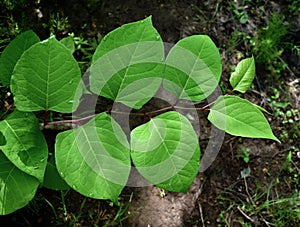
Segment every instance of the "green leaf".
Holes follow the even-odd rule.
[[[253,55],[251,58],[248,58],[241,61],[237,66],[235,70],[231,75],[230,79],[230,83],[234,90],[244,93],[248,90],[252,83],[255,76],[255,63]]]
[[[0,146],[2,146],[6,144],[6,139],[0,130]]]
[[[64,45],[60,43],[53,37],[38,43],[34,45],[26,51],[24,53],[16,65],[13,74],[11,82],[11,89],[13,94],[16,107],[22,111],[28,111],[51,110],[59,112],[68,113],[74,111],[77,107],[82,93],[81,74],[80,69],[76,61],[68,49]]]
[[[127,182],[130,170],[130,154],[129,147],[126,136],[120,127],[110,116],[105,113],[101,113],[89,122],[82,126],[75,129],[66,131],[58,134],[55,145],[56,153],[55,153],[57,169],[61,176],[73,189],[86,196],[99,199],[109,199],[116,203],[118,202],[118,197]]]
[[[163,84],[164,88],[174,94],[180,99],[185,99],[198,102],[209,96],[217,86],[220,79],[222,66],[220,55],[218,49],[210,38],[205,35],[194,35],[180,40],[170,51],[166,60],[166,66]]]
[[[28,174],[36,178],[42,183],[44,175],[48,153],[47,144],[43,135],[40,130],[38,121],[33,113],[26,113],[15,110],[14,112],[7,116],[4,120],[0,121],[0,128],[2,132],[6,139],[6,144],[1,146],[0,148],[9,160],[18,168]]]
[[[61,43],[69,50],[71,54],[73,54],[75,50],[75,46],[73,38],[70,36],[68,37],[66,37],[60,40],[60,44]]]
[[[160,115],[152,119],[147,123],[140,126],[134,129],[131,134],[131,141],[132,159],[139,173],[152,183],[160,187],[169,191],[180,192],[186,192],[193,181],[199,169],[200,151],[197,135],[189,121],[179,113],[171,111]]]
[[[130,107],[138,109],[142,107],[148,100],[152,98],[158,89],[161,83],[164,64],[164,48],[161,38],[156,30],[152,25],[151,16],[145,19],[137,22],[127,24],[114,30],[108,34],[102,39],[93,56],[93,63],[90,70],[90,83],[91,91],[97,94],[124,104]]]
[[[39,182],[36,178],[31,176],[20,170],[9,161],[4,154],[0,151],[0,210],[0,215],[5,215],[13,212],[27,205],[29,201],[33,198],[35,194],[39,184]]]
[[[24,52],[26,50],[34,44],[40,41],[39,37],[31,30],[29,30],[19,35],[13,40],[9,43],[9,44],[4,50],[0,58],[0,81],[3,85],[8,86],[10,85],[10,81],[13,71],[14,68],[17,62],[21,56]]]
[[[66,190],[70,188],[70,187],[62,178],[58,172],[56,167],[55,160],[54,156],[52,155],[49,160],[47,164],[43,185],[43,187],[54,190]]]
[[[269,124],[260,110],[250,102],[244,99],[240,98],[236,96],[222,96],[217,99],[215,103],[212,107],[208,116],[208,120],[218,128],[232,135],[237,136],[247,137],[254,138],[262,138],[271,139],[280,142],[273,134]]]

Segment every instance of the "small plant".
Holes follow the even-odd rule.
[[[231,9],[235,15],[235,16],[239,21],[242,24],[246,24],[248,20],[248,15],[245,9],[248,7],[244,6],[238,6],[237,2],[236,1],[232,1],[230,4],[230,6],[228,8],[229,12]]]
[[[285,40],[288,33],[288,25],[284,21],[285,17],[275,13],[273,13],[269,22],[268,26],[264,27],[257,35],[252,41],[253,49],[253,54],[255,55],[257,62],[268,67],[266,68],[272,72],[273,72],[278,74],[286,68],[287,64],[280,58],[283,52],[286,47],[290,46],[290,44],[287,44]]]
[[[262,113],[261,108],[242,98],[231,95],[220,96],[207,106],[197,108],[193,105],[209,97],[219,84],[221,73],[221,59],[217,48],[207,35],[195,35],[183,39],[173,46],[166,58],[163,42],[160,36],[152,25],[151,16],[143,20],[124,25],[107,34],[101,41],[93,55],[89,78],[82,78],[80,69],[72,54],[74,46],[64,39],[59,42],[54,36],[41,42],[33,31],[27,31],[16,37],[3,51],[0,61],[0,80],[3,85],[10,87],[15,107],[8,110],[0,116],[0,177],[1,181],[0,200],[0,215],[8,214],[26,205],[34,196],[39,185],[54,189],[64,189],[70,187],[88,197],[99,199],[108,199],[118,205],[118,197],[128,181],[132,161],[139,173],[150,182],[165,190],[176,192],[186,192],[198,173],[200,162],[200,149],[197,135],[187,116],[176,111],[182,109],[209,110],[208,120],[219,129],[236,136],[271,139],[279,142],[272,132],[268,122]],[[97,113],[89,107],[82,110],[82,95],[100,96],[134,109],[141,109],[155,94],[161,86],[176,98],[175,102],[171,103],[169,107],[142,114],[149,121],[135,128],[127,135],[111,115],[124,114],[114,107],[104,112]],[[245,93],[251,84],[255,74],[254,57],[240,61],[229,81],[235,91]],[[49,154],[45,138],[39,128],[62,123],[72,123],[74,128],[59,133],[55,140],[55,154]],[[72,119],[49,123],[50,115],[58,113],[73,113]],[[181,106],[180,100],[190,103],[190,107]],[[150,116],[154,113],[163,113],[155,117]]]

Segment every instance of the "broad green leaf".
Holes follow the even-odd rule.
[[[35,194],[39,184],[39,182],[36,178],[31,176],[20,170],[8,160],[0,149],[0,215],[5,215],[13,212],[27,205],[29,201],[33,198]]]
[[[147,123],[140,126],[134,129],[131,134],[131,154],[133,162],[135,166],[142,176],[152,183],[160,187],[169,191],[180,192],[186,192],[193,181],[199,169],[200,151],[198,138],[191,124],[185,117],[178,113],[172,111],[160,115],[152,119]]]
[[[89,122],[82,126],[75,129],[66,131],[58,134],[55,146],[56,151],[55,156],[57,169],[61,176],[73,189],[86,196],[99,199],[109,199],[116,203],[119,195],[127,182],[130,170],[130,154],[129,147],[126,136],[120,127],[110,116],[105,113],[101,113]]]
[[[70,35],[69,37],[66,37],[60,40],[61,43],[69,50],[71,54],[73,54],[75,50],[75,47],[73,39]]]
[[[78,64],[68,49],[64,45],[60,43],[53,37],[52,37],[47,40],[37,43],[25,51],[16,65],[11,80],[11,89],[14,96],[15,104],[18,110],[25,111],[51,110],[66,113],[74,111],[78,104],[82,93],[81,84],[81,73]]]
[[[14,112],[7,116],[4,120],[0,121],[0,129],[6,139],[6,144],[0,147],[0,148],[9,160],[18,168],[22,171],[36,178],[41,182],[43,181],[44,174],[47,162],[48,153],[47,144],[44,137],[40,131],[39,124],[37,119],[33,113],[26,113],[15,110]]]
[[[250,102],[244,99],[240,98],[236,96],[220,96],[212,107],[208,116],[208,120],[218,128],[232,135],[237,136],[247,137],[254,138],[262,138],[271,139],[280,142],[273,134],[269,124],[260,110],[256,107]]]
[[[6,144],[6,140],[4,136],[0,130],[0,146],[2,146]]]
[[[194,35],[180,40],[170,51],[166,60],[166,66],[163,84],[164,88],[174,94],[180,99],[185,99],[198,102],[209,96],[214,90],[218,84],[219,80],[220,80],[222,64],[219,52],[212,40],[207,35]]]
[[[40,41],[39,37],[31,30],[29,30],[19,35],[13,40],[11,41],[7,47],[6,47],[1,55],[0,60],[0,82],[4,85],[8,86],[10,85],[10,81],[13,71],[14,68],[17,62],[21,56],[24,52],[25,51],[34,44]]]
[[[49,160],[47,164],[43,185],[43,187],[45,187],[54,190],[66,190],[70,188],[70,187],[62,178],[58,172],[56,167],[55,160],[54,156],[52,155]]]
[[[255,65],[254,58],[253,56],[250,58],[248,58],[241,61],[237,66],[235,70],[231,75],[230,79],[230,83],[234,90],[244,93],[248,90],[252,83],[255,76]]]
[[[164,48],[161,38],[156,30],[152,25],[151,16],[143,20],[125,25],[112,31],[104,37],[94,53],[93,60],[90,71],[90,86],[92,92],[124,104],[130,107],[138,109],[142,107],[148,100],[152,98],[160,86],[162,78],[164,55]]]

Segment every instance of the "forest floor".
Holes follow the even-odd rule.
[[[192,209],[183,213],[181,226],[298,226],[300,218],[300,134],[300,40],[300,1],[257,1],[238,0],[232,1],[210,0],[204,1],[190,0],[174,1],[126,0],[104,1],[96,0],[42,1],[34,3],[24,0],[17,3],[8,0],[1,3],[1,51],[15,35],[30,28],[45,40],[53,32],[59,40],[72,32],[77,43],[74,55],[81,64],[83,74],[90,63],[93,52],[103,36],[123,24],[139,20],[152,15],[154,25],[165,42],[174,44],[182,38],[196,34],[208,34],[219,49],[223,62],[222,80],[220,87],[224,93],[232,92],[228,81],[231,73],[239,61],[252,55],[256,58],[256,78],[249,92],[243,95],[243,97],[263,107],[270,113],[265,115],[270,123],[274,134],[281,140],[281,144],[269,140],[257,139],[248,139],[226,135],[219,154],[210,167],[198,175],[197,196],[189,205]],[[140,202],[141,192],[136,188],[126,187],[120,197],[121,207],[114,206],[108,201],[100,201],[84,197],[72,190],[64,191],[52,191],[41,187],[32,202],[27,206],[10,215],[0,217],[1,223],[26,226],[127,226],[136,223],[145,226],[152,223],[136,222],[141,215],[154,216],[147,213],[159,206],[155,201],[167,199],[173,193],[163,192],[153,201],[153,209],[143,209]],[[208,140],[210,125],[204,121],[200,138],[201,149],[204,153]],[[160,216],[168,215],[161,210]]]

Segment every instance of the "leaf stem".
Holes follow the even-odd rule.
[[[213,102],[211,103],[206,105],[202,107],[190,107],[172,106],[173,105],[169,106],[156,110],[142,113],[129,113],[133,116],[143,116],[148,117],[153,114],[162,112],[168,110],[173,109],[192,110],[209,110],[209,106],[210,106],[215,103]],[[49,122],[46,121],[46,124],[44,120],[44,125],[47,125],[45,124],[51,125],[65,123],[69,123],[80,124],[80,122],[91,119],[100,114],[99,112],[98,114],[94,114],[84,117],[76,119],[64,120]],[[111,113],[118,114],[130,114],[127,112],[117,111],[111,110],[107,110],[106,113],[111,114]]]

